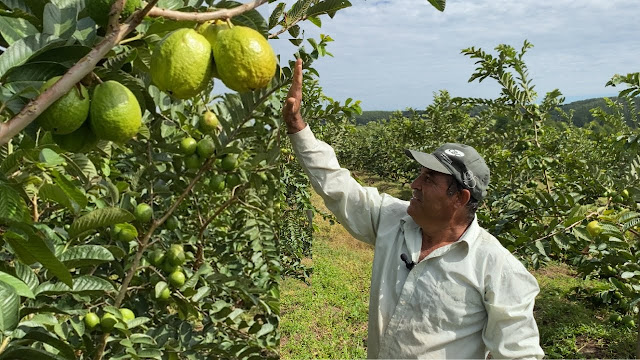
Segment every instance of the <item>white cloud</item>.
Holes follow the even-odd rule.
[[[461,49],[472,46],[494,53],[493,49],[499,44],[506,43],[519,49],[526,38],[535,45],[524,57],[539,96],[558,87],[570,99],[616,94],[618,89],[603,86],[613,74],[640,71],[637,60],[640,38],[637,34],[637,15],[640,11],[640,3],[636,0],[449,0],[443,14],[424,1],[406,0],[382,1],[352,0],[353,7],[338,12],[333,19],[322,15],[322,29],[308,22],[302,24],[306,37],[318,38],[320,33],[330,34],[335,40],[327,49],[336,56],[319,59],[314,65],[321,75],[320,83],[327,95],[342,100],[349,97],[362,100],[364,109],[401,109],[408,107],[423,109],[431,102],[433,93],[445,88],[454,96],[496,97],[500,89],[489,79],[480,84],[467,82],[475,67],[473,60],[460,54]],[[280,40],[273,40],[274,46],[286,59],[296,50],[284,37]]]

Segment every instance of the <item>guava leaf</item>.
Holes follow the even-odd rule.
[[[75,237],[84,232],[108,226],[131,221],[135,219],[134,215],[128,211],[120,208],[109,207],[107,208],[103,208],[97,209],[75,220],[69,230],[69,237],[71,238]]]
[[[11,68],[25,63],[33,55],[52,47],[59,46],[63,44],[65,40],[50,35],[36,34],[21,39],[15,42],[4,51],[0,56],[0,79],[4,78],[5,73]]]
[[[34,294],[28,286],[24,282],[17,278],[7,273],[0,271],[0,282],[4,282],[7,285],[11,286],[18,295],[21,296],[31,298],[35,298]]]
[[[81,153],[76,153],[69,156],[63,154],[63,157],[67,160],[69,173],[80,178],[85,182],[89,181],[88,180],[98,176],[98,173],[96,168],[92,161],[85,155]]]
[[[45,350],[39,349],[34,348],[26,346],[11,346],[0,356],[0,360],[35,360],[33,359],[42,360],[68,360],[65,358],[51,353]]]
[[[327,14],[334,13],[339,10],[352,6],[351,2],[344,0],[326,0],[328,1],[323,1],[316,4],[308,8],[306,12],[306,17],[313,16],[317,16],[323,14]]]
[[[270,16],[268,25],[269,29],[271,29],[277,25],[284,11],[284,9],[286,5],[285,3],[279,3],[274,10]]]
[[[7,184],[0,181],[0,224],[9,221],[30,221],[29,211],[24,200],[17,191]]]
[[[446,3],[446,0],[428,0],[431,5],[441,12],[444,11]]]
[[[45,343],[53,347],[60,352],[60,354],[64,356],[65,359],[76,359],[76,357],[73,348],[68,344],[62,340],[48,333],[41,331],[35,330],[27,333],[22,339],[27,339],[34,340],[40,342]]]
[[[43,34],[50,34],[62,38],[68,38],[76,31],[76,24],[77,12],[75,7],[58,8],[54,3],[47,3],[45,6],[43,16]]]
[[[75,208],[74,213],[77,213],[83,209],[87,206],[88,201],[84,193],[64,175],[53,169],[52,173],[55,179],[56,184],[60,187],[69,198],[70,202],[71,200],[74,208]]]
[[[36,295],[45,294],[60,294],[69,292],[83,294],[90,293],[114,291],[115,289],[113,285],[109,281],[95,276],[85,275],[86,276],[81,276],[74,279],[72,288],[60,282],[55,283],[49,282],[44,282],[38,286],[35,292]]]
[[[114,260],[113,256],[109,250],[99,245],[79,245],[70,248],[59,256],[59,258],[68,268],[72,268],[96,265],[106,262]]]
[[[14,288],[5,283],[0,280],[0,331],[12,330],[19,323],[19,307],[20,303],[18,295]]]
[[[54,254],[45,241],[41,233],[37,231],[34,227],[23,223],[14,223],[7,231],[4,236],[4,240],[10,245],[20,260],[27,264],[38,262],[43,266],[61,281],[68,285],[72,285],[72,277],[67,269]]]
[[[15,42],[19,40],[28,36],[37,34],[39,31],[30,23],[26,20],[21,18],[13,18],[4,16],[0,16],[0,33],[5,40],[9,46]]]
[[[37,62],[30,62],[26,64],[12,68],[5,75],[5,80],[7,83],[30,82],[35,84],[37,82],[45,81],[55,76],[63,75],[67,68],[60,64],[54,62],[44,61],[39,61]]]
[[[28,266],[18,261],[14,263],[15,265],[16,276],[24,282],[29,288],[32,292],[39,285],[39,281],[33,270]]]

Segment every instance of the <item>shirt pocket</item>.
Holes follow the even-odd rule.
[[[433,287],[432,295],[419,296],[426,317],[433,328],[445,330],[451,330],[459,327],[460,325],[472,323],[485,316],[486,313],[479,292],[473,287],[460,284],[453,281],[442,281]]]

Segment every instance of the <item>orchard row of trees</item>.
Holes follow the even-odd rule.
[[[632,326],[640,298],[640,115],[636,103],[640,88],[639,73],[613,77],[608,85],[626,85],[615,102],[606,98],[606,108],[593,108],[591,112],[595,120],[581,128],[572,124],[572,114],[559,109],[564,100],[559,90],[550,91],[539,103],[523,58],[532,45],[526,41],[520,50],[507,45],[497,46],[495,55],[473,46],[462,53],[477,62],[478,66],[469,81],[496,80],[502,89],[497,99],[455,98],[445,91],[439,92],[424,113],[404,116],[399,111],[387,120],[351,128],[348,136],[333,138],[333,144],[343,167],[362,170],[407,184],[412,181],[418,170],[415,163],[404,155],[403,148],[410,148],[430,152],[443,142],[457,142],[472,145],[485,157],[492,172],[489,194],[478,212],[479,222],[499,239],[505,247],[520,257],[524,263],[537,267],[551,259],[565,262],[575,266],[582,275],[606,279],[608,285],[594,290],[588,294],[596,303],[611,305],[613,320],[625,317],[625,324]]]

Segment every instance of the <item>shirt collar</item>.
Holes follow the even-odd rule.
[[[474,218],[470,225],[467,228],[458,241],[463,241],[467,243],[470,248],[476,241],[479,235],[480,229],[479,225],[477,221],[477,215],[474,215]],[[400,227],[406,235],[409,231],[419,228],[419,225],[415,222],[411,216],[407,214],[400,219]]]

